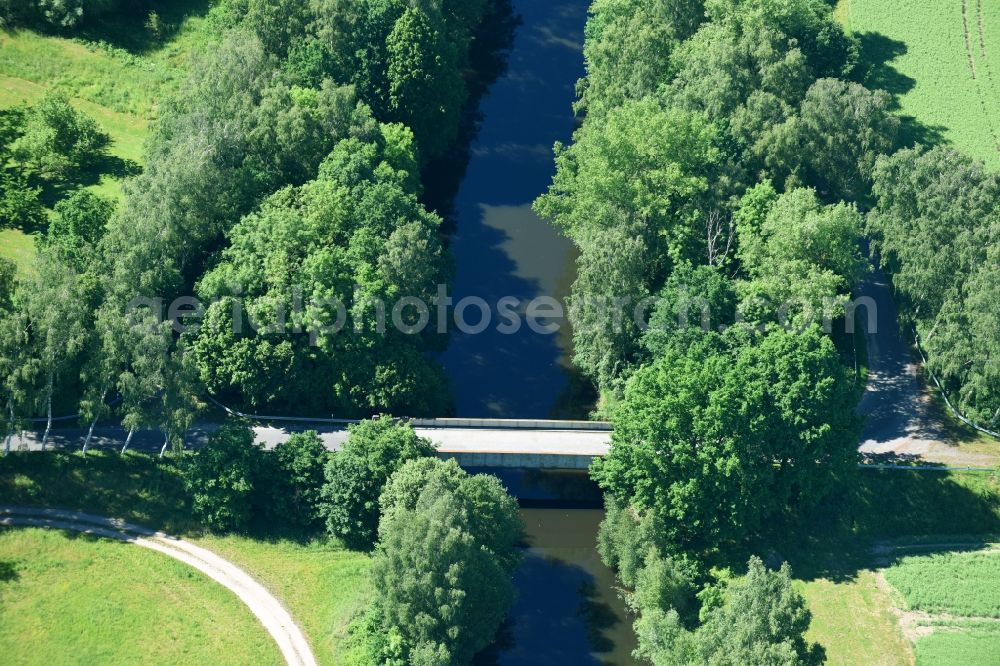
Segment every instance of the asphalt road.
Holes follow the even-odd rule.
[[[434,441],[442,453],[499,453],[595,456],[607,454],[610,439],[610,431],[465,428],[428,428],[416,427],[416,434]],[[270,448],[287,439],[290,434],[310,429],[317,430],[328,450],[337,450],[347,438],[347,430],[342,427],[320,424],[313,426],[306,424],[290,426],[259,426],[254,428],[258,442]],[[96,427],[90,448],[120,448],[128,432],[119,426]],[[87,430],[80,428],[53,429],[49,439],[49,447],[72,449],[81,447]],[[135,449],[150,452],[158,452],[163,443],[163,436],[157,430],[137,431],[130,446]],[[185,436],[185,447],[198,447],[220,426],[215,423],[198,423]],[[35,450],[40,449],[42,432],[32,430],[14,438],[11,448]]]
[[[943,425],[933,414],[931,399],[922,388],[915,359],[899,327],[898,313],[888,280],[882,270],[875,270],[863,284],[860,295],[875,303],[876,329],[866,333],[869,359],[869,380],[859,408],[867,420],[859,448],[861,452],[887,461],[915,459],[958,466],[994,466],[997,457],[963,451],[947,438]],[[597,456],[607,453],[611,435],[606,431],[541,430],[470,428],[416,428],[418,434],[434,441],[444,453],[499,453]],[[258,441],[270,448],[285,440],[291,433],[311,429],[318,431],[328,449],[337,450],[347,438],[345,427],[326,424],[272,425],[255,427]],[[80,448],[87,430],[77,427],[55,428],[49,437],[52,448]],[[91,446],[95,448],[120,448],[128,433],[121,427],[103,426],[96,429]],[[158,431],[138,431],[132,440],[133,449],[158,452],[164,440]],[[185,447],[198,447],[219,427],[217,423],[199,423],[185,437]],[[12,449],[40,449],[41,431],[15,435]]]
[[[964,466],[992,466],[996,464],[995,457],[961,451],[955,444],[948,441],[943,424],[933,414],[931,399],[922,388],[915,359],[900,329],[898,312],[887,276],[879,269],[872,273],[862,287],[861,295],[872,298],[877,310],[876,331],[867,333],[869,364],[868,384],[859,408],[867,420],[860,444],[860,452],[888,458],[915,459]]]

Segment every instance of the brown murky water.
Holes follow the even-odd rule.
[[[630,617],[617,591],[614,575],[601,561],[595,547],[598,527],[604,516],[599,491],[584,474],[519,470],[480,469],[469,471],[496,474],[522,502],[521,514],[526,530],[525,558],[515,577],[518,599],[495,645],[477,660],[477,666],[507,666],[563,664],[602,666],[632,666],[635,662],[631,655],[636,645]]]

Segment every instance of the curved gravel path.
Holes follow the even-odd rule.
[[[232,591],[253,613],[276,642],[288,666],[316,666],[316,660],[303,633],[280,602],[259,583],[237,566],[212,552],[187,541],[117,519],[64,510],[11,506],[0,506],[0,525],[39,527],[75,531],[128,542],[157,551],[191,566]]]

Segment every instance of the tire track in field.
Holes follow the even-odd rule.
[[[996,150],[1000,153],[1000,136],[995,127],[991,117],[990,106],[983,88],[988,88],[987,93],[993,90],[993,80],[986,57],[985,26],[983,7],[983,0],[976,0],[976,18],[978,42],[983,61],[982,68],[986,75],[985,82],[980,76],[977,67],[973,36],[969,18],[969,0],[961,0],[961,7],[964,43],[973,86],[980,103],[986,129]]]
[[[989,112],[990,106],[987,102],[987,98],[991,98],[995,93],[999,92],[994,80],[987,53],[986,38],[984,0],[977,0],[976,10],[977,14],[977,27],[979,47],[982,58],[982,69],[985,73],[986,79],[984,84],[986,88],[985,95],[982,89],[978,90],[981,103],[986,113],[986,119],[996,150],[1000,153],[1000,138]]]
[[[967,58],[973,81],[977,80],[977,71],[975,62],[968,17],[968,0],[961,0],[961,10],[963,26],[964,40]]]

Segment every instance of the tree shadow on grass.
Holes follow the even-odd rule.
[[[901,108],[900,97],[913,89],[916,84],[916,80],[897,70],[892,63],[898,58],[908,53],[906,43],[875,32],[855,33],[860,43],[860,56],[853,78],[870,89],[883,89],[892,96],[892,109],[898,112]],[[946,143],[943,132],[946,128],[939,125],[927,125],[916,118],[905,114],[897,114],[900,120],[898,143],[900,148],[911,147],[918,144],[930,146]]]
[[[20,578],[14,562],[2,560],[4,561],[0,561],[0,583],[14,582]]]
[[[96,157],[74,173],[62,178],[51,180],[39,180],[36,184],[43,189],[39,197],[43,205],[52,209],[59,201],[78,189],[99,184],[105,176],[118,180],[136,176],[142,172],[141,166],[135,161],[108,154],[103,154]]]
[[[123,49],[134,55],[141,55],[157,50],[172,41],[188,16],[206,14],[212,5],[212,0],[129,0],[120,3],[118,8],[103,16],[85,17],[82,24],[67,31],[59,31],[45,24],[30,27],[39,32],[79,38],[93,42],[104,42],[116,48]],[[157,17],[154,22],[149,19],[154,11]]]
[[[1000,532],[1000,477],[989,473],[954,473],[932,470],[889,470],[861,469],[849,486],[851,494],[834,498],[820,506],[805,520],[795,526],[773,530],[770,535],[750,545],[747,552],[733,558],[735,565],[752,551],[778,561],[789,561],[796,579],[804,580],[826,579],[836,582],[847,582],[855,579],[860,571],[886,565],[886,559],[877,552],[880,544],[918,541],[929,544],[976,544]]]

